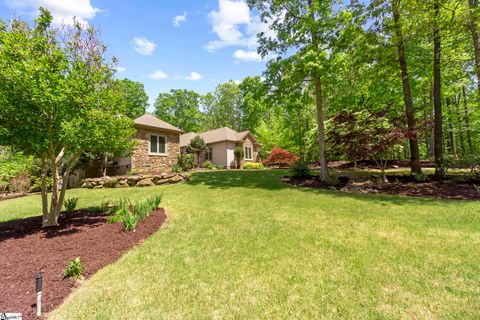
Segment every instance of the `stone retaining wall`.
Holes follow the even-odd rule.
[[[84,188],[91,188],[95,189],[104,188],[113,188],[136,187],[144,187],[164,184],[169,183],[174,183],[189,180],[189,178],[187,175],[176,173],[164,173],[162,174],[154,175],[150,174],[144,175],[139,175],[121,176],[93,178],[83,179],[81,187]]]

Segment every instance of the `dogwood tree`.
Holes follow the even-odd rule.
[[[112,78],[115,61],[106,59],[106,48],[99,39],[96,30],[76,23],[73,27],[52,27],[52,16],[46,9],[40,8],[40,14],[32,26],[19,19],[15,19],[8,24],[0,20],[0,145],[10,146],[27,154],[41,159],[43,227],[58,225],[58,217],[62,207],[67,185],[66,181],[73,166],[83,152],[107,152],[117,155],[122,155],[131,149],[133,142],[130,138],[134,133],[132,120],[126,117],[120,116],[114,101],[114,86]],[[50,203],[47,194],[47,172],[51,169],[53,181],[52,193]]]

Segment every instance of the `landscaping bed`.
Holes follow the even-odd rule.
[[[121,176],[116,176],[110,177],[110,176],[94,178],[88,178],[83,180],[81,187],[84,188],[91,188],[95,189],[106,188],[141,187],[145,187],[170,183],[175,183],[183,181],[189,180],[189,176],[184,174],[176,173],[162,173],[160,174],[129,175]]]
[[[334,184],[321,181],[318,176],[314,176],[299,178],[283,177],[282,180],[287,183],[297,186],[312,188],[331,189],[335,189],[347,192],[377,194],[377,193],[395,195],[426,197],[441,199],[474,200],[480,200],[480,192],[475,186],[480,186],[477,181],[456,181],[454,177],[449,177],[440,180],[430,176],[427,177],[425,181],[416,181],[413,176],[403,175],[388,175],[387,177],[389,182],[383,183],[374,182],[371,177],[356,178],[355,180],[348,183],[341,184],[337,183]]]
[[[41,222],[41,217],[36,217],[0,223],[0,250],[2,257],[0,272],[1,293],[0,304],[0,312],[21,312],[24,319],[34,319],[36,306],[35,283],[35,275],[40,271],[43,276],[43,312],[48,313],[58,306],[79,282],[72,279],[63,279],[63,271],[69,261],[79,256],[83,269],[83,275],[87,278],[103,267],[115,261],[130,249],[158,230],[165,220],[166,216],[163,209],[157,209],[138,224],[133,232],[124,231],[121,223],[107,223],[108,216],[81,211],[70,214],[61,214],[58,227],[44,229],[40,228]]]

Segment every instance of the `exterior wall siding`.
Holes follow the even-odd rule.
[[[172,166],[177,163],[180,152],[180,146],[179,142],[180,138],[180,133],[172,133],[160,130],[138,128],[135,137],[137,144],[131,157],[132,161],[131,165],[133,170],[139,173],[163,173],[172,171]],[[150,135],[162,135],[166,137],[166,155],[162,155],[150,154]]]

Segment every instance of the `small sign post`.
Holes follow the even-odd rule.
[[[41,306],[42,292],[43,280],[41,272],[36,275],[35,281],[36,279],[36,293],[37,299],[36,310],[36,314],[39,318],[41,315]]]

